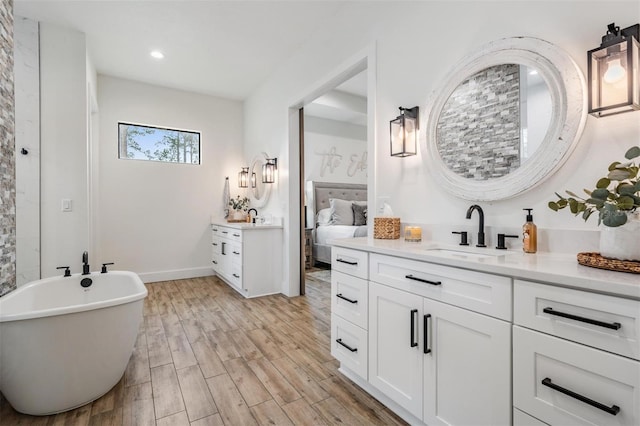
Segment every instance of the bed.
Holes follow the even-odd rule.
[[[307,213],[309,218],[308,223],[313,224],[312,241],[313,260],[317,262],[331,264],[331,247],[327,242],[333,239],[367,236],[366,216],[367,192],[367,184],[332,183],[311,181],[307,183],[308,197],[312,198],[311,203],[312,211]],[[348,216],[350,210],[354,216]]]

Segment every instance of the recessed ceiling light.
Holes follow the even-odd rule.
[[[164,54],[160,51],[158,50],[154,50],[150,52],[150,55],[154,58],[158,59],[162,59],[164,58]]]

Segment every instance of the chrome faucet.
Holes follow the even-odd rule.
[[[83,266],[83,270],[82,275],[86,275],[90,274],[90,267],[88,263],[88,252],[86,251],[84,251],[82,257]]]
[[[255,208],[251,208],[247,211],[247,215],[248,214],[250,218],[251,216],[251,211],[254,211],[255,213],[255,214],[252,220],[252,223],[255,223],[255,219],[258,214],[257,210]]]
[[[466,213],[466,219],[470,219],[472,214],[474,210],[478,210],[479,219],[479,223],[478,238],[477,242],[476,247],[486,247],[485,243],[484,222],[484,213],[482,209],[479,205],[473,205],[469,207]]]

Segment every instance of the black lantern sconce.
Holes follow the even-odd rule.
[[[629,111],[640,110],[640,46],[639,42],[640,34],[640,23],[621,30],[614,23],[610,23],[607,32],[602,38],[602,42],[599,48],[588,51],[588,90],[589,113],[597,118]]]
[[[417,141],[419,125],[419,121],[418,117],[419,111],[419,107],[417,106],[409,109],[400,107],[400,115],[395,119],[390,121],[390,134],[391,156],[405,157],[417,154]]]
[[[266,163],[262,167],[262,183],[274,183],[276,179],[277,163],[277,158],[270,159],[266,159]]]
[[[238,186],[241,188],[248,188],[249,178],[249,167],[242,167],[241,170],[242,171],[238,173]]]

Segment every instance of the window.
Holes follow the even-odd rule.
[[[119,159],[126,159],[145,160],[178,163],[200,164],[200,133],[196,132],[124,123],[118,123],[119,137]]]

